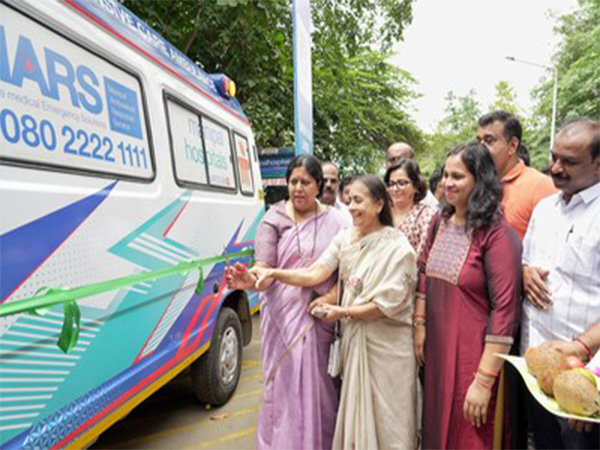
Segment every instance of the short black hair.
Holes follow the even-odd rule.
[[[485,127],[490,125],[497,121],[503,123],[504,127],[503,133],[507,141],[510,141],[515,136],[519,142],[519,146],[521,145],[522,137],[522,127],[520,121],[512,114],[503,110],[496,110],[479,117],[478,123],[480,127]]]
[[[457,147],[449,152],[448,157],[458,155],[467,169],[475,179],[475,186],[469,198],[466,219],[466,227],[474,229],[488,228],[499,216],[503,194],[503,187],[498,177],[492,157],[486,146],[475,141]],[[447,220],[454,214],[455,208],[446,201],[442,209],[442,216]]]
[[[520,142],[519,145],[517,149],[517,156],[523,161],[526,166],[530,166],[531,164],[531,159],[528,148]]]
[[[340,183],[340,192],[343,192],[344,188],[349,185],[355,180],[356,176],[352,175],[351,175],[343,178]]]
[[[427,187],[424,179],[421,175],[419,166],[417,162],[413,160],[403,158],[388,168],[385,173],[384,180],[386,185],[389,183],[392,173],[403,168],[405,170],[415,190],[414,199],[414,203],[417,204],[427,196]]]
[[[305,155],[300,155],[293,158],[288,165],[286,171],[286,182],[289,183],[289,180],[294,169],[301,167],[305,168],[312,178],[314,178],[318,187],[318,192],[317,196],[320,197],[323,191],[324,185],[324,178],[321,163],[317,158],[311,155],[303,154]]]
[[[429,188],[432,193],[435,194],[438,185],[442,179],[443,175],[444,166],[434,170],[429,179]]]

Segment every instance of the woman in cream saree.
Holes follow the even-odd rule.
[[[393,228],[385,227],[357,241],[353,241],[352,231],[341,232],[320,259],[321,264],[334,270],[339,267],[343,291],[341,308],[351,308],[372,303],[383,313],[384,317],[368,320],[342,320],[342,387],[333,445],[333,449],[415,448],[416,404],[416,363],[414,355],[412,330],[413,298],[416,268],[414,253],[406,238]]]
[[[352,184],[350,209],[354,223],[354,229],[340,232],[319,260],[308,268],[292,270],[270,269],[257,269],[258,284],[271,278],[289,284],[301,286],[317,285],[339,269],[341,280],[341,304],[337,306],[335,298],[322,298],[311,304],[311,311],[320,313],[328,321],[340,321],[342,333],[341,353],[342,369],[342,389],[333,445],[333,449],[415,448],[416,376],[416,365],[413,348],[412,319],[416,271],[415,254],[407,239],[392,226],[390,207],[385,186],[379,178],[367,176],[358,179]]]

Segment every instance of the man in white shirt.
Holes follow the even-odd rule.
[[[408,143],[402,142],[397,142],[388,147],[386,153],[385,168],[386,170],[402,159],[408,159],[415,160],[415,151]],[[439,204],[436,198],[429,189],[427,189],[426,196],[420,203],[426,204],[436,210],[437,210]]]
[[[521,351],[549,340],[571,340],[580,336],[600,318],[600,122],[589,120],[578,120],[567,125],[557,134],[552,153],[551,173],[554,184],[559,192],[540,201],[534,210],[524,239],[523,266],[523,279],[526,297],[523,312]],[[536,448],[600,448],[600,433],[597,425],[591,432],[578,433],[561,420],[547,412],[533,398],[530,402],[530,421]]]
[[[329,205],[341,212],[348,226],[352,226],[352,217],[347,206],[340,201],[338,197],[340,182],[338,170],[337,166],[333,162],[325,161],[321,164],[324,180],[324,184],[323,191],[319,198],[320,202],[324,204]]]

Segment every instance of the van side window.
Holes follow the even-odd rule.
[[[231,190],[236,190],[236,185],[231,144],[229,137],[229,131],[226,127],[168,96],[166,101],[173,159],[175,168],[175,176],[178,183],[195,187],[213,187]]]
[[[251,167],[250,152],[248,140],[244,137],[234,132],[234,143],[237,157],[240,180],[241,190],[243,194],[252,195],[254,192],[254,184]]]
[[[171,100],[167,100],[168,107],[169,123],[172,142],[172,148],[176,177],[179,181],[196,184],[207,185],[208,179],[205,150],[202,138],[199,116],[194,112],[190,111],[186,108]]]
[[[206,158],[208,170],[209,184],[212,186],[235,189],[236,185],[231,144],[229,137],[229,132],[227,128],[202,115],[201,121],[206,153]]]

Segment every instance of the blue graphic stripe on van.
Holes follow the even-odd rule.
[[[185,276],[173,276],[123,290],[113,298],[104,316],[111,319],[102,324],[100,332],[93,338],[94,352],[93,358],[81,357],[70,371],[61,387],[52,386],[56,391],[44,393],[53,395],[45,401],[45,407],[36,418],[24,418],[14,420],[24,428],[2,431],[3,445],[9,444],[21,447],[17,443],[49,448],[62,436],[67,435],[106,406],[105,401],[113,401],[112,393],[122,395],[122,390],[112,391],[107,397],[102,388],[95,390],[99,380],[119,379],[127,387],[137,384],[140,380],[148,377],[146,369],[150,371],[158,369],[176,353],[177,343],[170,343],[176,347],[156,355],[154,350],[163,340],[170,327],[163,326],[154,328],[164,315],[169,299],[174,292],[178,292],[184,282]],[[192,191],[188,190],[110,248],[110,252],[137,266],[134,270],[160,269],[196,257],[196,251],[172,239],[164,237],[163,233],[173,222],[189,199]],[[143,299],[146,303],[140,320],[132,327],[129,311],[132,305],[139,305]],[[183,308],[194,295],[193,289],[184,291],[183,305],[173,304],[178,309]],[[141,348],[145,350],[144,356],[150,356],[150,366],[137,360]],[[127,329],[127,337],[133,344],[129,346],[122,346],[123,329]],[[82,355],[87,346],[81,347],[81,340],[72,355]],[[83,414],[77,399],[87,405]],[[141,365],[145,368],[140,372],[132,368]],[[179,315],[174,313],[167,320],[172,321]],[[97,398],[97,402],[90,405],[88,399]],[[26,423],[33,428],[29,431],[24,431]],[[49,426],[54,430],[50,436],[47,431]],[[43,343],[56,347],[52,341]],[[152,336],[153,329],[160,334]],[[102,360],[104,364],[98,365],[97,360]]]
[[[37,270],[49,256],[57,250],[60,246],[95,210],[108,196],[117,183],[115,181],[98,192],[6,233],[0,236],[0,289],[0,302],[4,302],[23,282]]]
[[[82,358],[70,377],[71,382],[68,392],[61,388],[61,395],[52,399],[52,404],[48,404],[46,410],[51,413],[32,421],[32,427],[25,431],[16,429],[9,439],[2,444],[4,448],[40,447],[49,448],[58,443],[71,442],[123,403],[127,401],[156,378],[156,374],[164,372],[209,341],[219,310],[218,305],[222,300],[221,296],[216,296],[211,293],[213,281],[222,281],[223,264],[217,264],[206,276],[205,290],[201,296],[192,294],[184,309],[177,318],[177,323],[170,328],[154,350],[125,370],[116,374],[100,385],[94,385],[89,374],[110,373],[110,366],[121,368],[126,361],[131,362],[131,353],[127,354],[127,349],[118,343],[123,329],[127,326],[129,339],[139,340],[139,329],[144,327],[145,321],[138,322],[134,328],[124,322],[125,314],[115,314],[102,328],[102,333],[94,339],[95,349],[106,348],[110,350],[110,358],[104,354],[94,354],[95,358],[105,361],[100,367],[96,362]],[[237,242],[242,223],[241,222],[226,247],[227,252],[234,253],[237,247],[245,243]],[[189,330],[192,334],[187,336],[181,335],[193,315],[197,315],[196,325]],[[141,230],[154,236],[156,229],[143,226],[137,230],[141,235]],[[161,297],[157,292],[158,288],[153,281],[151,294],[154,298]],[[177,208],[166,207],[162,212],[170,211],[166,216],[179,212]],[[123,299],[130,295],[139,295],[133,292],[124,293]],[[162,292],[174,292],[171,286]],[[245,239],[255,238],[247,233]],[[115,337],[115,343],[108,342]],[[134,232],[128,236],[133,239]]]

